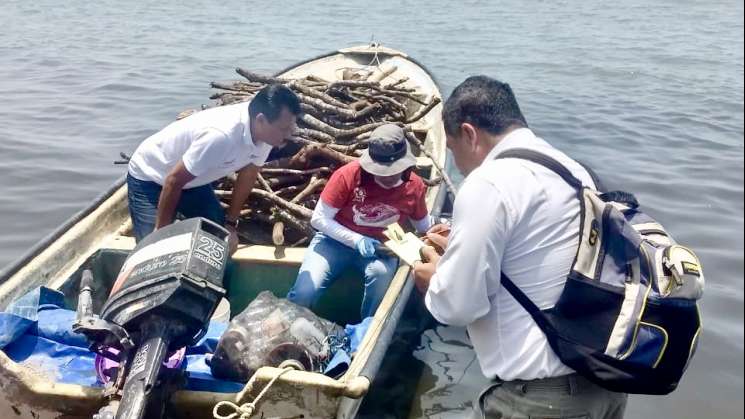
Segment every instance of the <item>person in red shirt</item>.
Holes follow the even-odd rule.
[[[393,223],[404,224],[408,219],[418,232],[426,232],[431,223],[425,201],[426,187],[421,178],[412,172],[417,161],[411,152],[402,127],[387,123],[372,132],[369,146],[359,160],[349,163],[335,171],[322,193],[311,220],[311,225],[318,231],[309,245],[294,286],[287,295],[288,300],[306,307],[311,307],[319,297],[343,271],[350,267],[357,269],[363,276],[365,289],[361,310],[362,319],[373,315],[386,292],[398,266],[398,258],[382,251],[383,232],[387,226]]]

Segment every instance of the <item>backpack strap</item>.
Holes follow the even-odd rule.
[[[581,191],[583,187],[583,182],[576,177],[562,164],[553,158],[542,153],[528,149],[517,148],[510,149],[498,155],[496,159],[511,158],[516,158],[530,161],[545,167],[558,175],[577,191],[577,196],[581,201]],[[511,295],[531,316],[542,331],[547,334],[553,329],[545,316],[538,306],[503,272],[501,272],[501,284]]]
[[[600,199],[606,202],[617,202],[625,204],[630,208],[634,209],[639,207],[639,202],[633,194],[627,192],[621,191],[613,191],[609,192],[606,192],[599,195]]]
[[[508,276],[502,272],[500,281],[502,285],[519,304],[528,312],[539,327],[545,334],[553,330],[553,328],[544,314],[541,310]]]
[[[545,167],[558,175],[571,186],[578,191],[584,187],[582,181],[577,178],[563,165],[553,158],[542,153],[528,149],[516,148],[514,149],[510,149],[498,155],[495,159],[514,158],[521,159],[530,161]]]
[[[599,192],[607,192],[605,185],[599,177],[593,168],[585,162],[581,160],[574,160],[584,168],[589,175],[595,185],[595,189]]]

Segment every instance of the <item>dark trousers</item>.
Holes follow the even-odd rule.
[[[608,391],[577,374],[527,381],[519,380],[504,382],[498,380],[484,391],[474,403],[473,419],[536,419],[540,418],[563,419],[623,419],[628,395]]]
[[[159,184],[149,181],[143,181],[135,178],[128,174],[127,177],[129,213],[133,223],[133,231],[137,242],[154,230],[159,199],[162,188]],[[202,186],[183,190],[176,211],[184,218],[203,217],[222,225],[225,221],[224,211],[215,195],[214,190],[210,183]]]

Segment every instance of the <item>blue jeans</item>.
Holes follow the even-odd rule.
[[[362,319],[373,316],[388,289],[398,266],[398,259],[393,257],[374,258],[363,258],[357,251],[321,233],[317,233],[309,244],[297,278],[293,287],[286,296],[288,300],[305,307],[311,307],[325,290],[336,280],[345,269],[352,267],[364,275],[364,293],[361,310]]]
[[[154,230],[159,199],[162,188],[159,184],[149,181],[143,181],[135,178],[128,174],[127,176],[129,213],[133,223],[133,231],[137,242]],[[185,218],[204,217],[221,225],[225,222],[223,210],[210,183],[202,186],[183,190],[176,211]]]

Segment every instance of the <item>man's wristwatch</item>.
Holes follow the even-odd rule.
[[[225,226],[231,229],[236,230],[238,229],[239,221],[239,219],[231,220],[227,218],[225,218]]]

